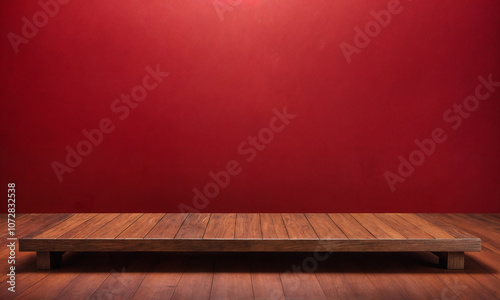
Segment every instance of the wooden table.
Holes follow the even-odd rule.
[[[62,254],[67,251],[164,251],[187,252],[407,252],[430,251],[439,256],[441,266],[450,269],[464,269],[464,252],[478,252],[481,248],[481,240],[434,217],[424,214],[354,214],[336,213],[278,214],[194,213],[152,213],[94,214],[63,214],[46,230],[29,234],[19,239],[19,251],[36,251],[38,269],[48,269],[60,266]]]

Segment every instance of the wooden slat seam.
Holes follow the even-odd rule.
[[[455,239],[457,238],[454,235],[447,231],[445,229],[433,224],[427,220],[421,217],[417,214],[413,214],[416,218],[420,219],[425,222],[429,224],[431,226],[436,228],[436,229],[444,231],[446,233]],[[422,229],[422,231],[426,232],[428,234],[433,237],[435,238],[433,239],[439,239],[436,237],[431,233],[426,231],[427,230]],[[412,223],[413,222],[407,221],[409,222],[418,227],[417,225]],[[438,238],[441,239],[446,239],[444,238]],[[448,239],[450,238],[445,238]]]
[[[323,239],[322,239],[316,231],[313,225],[310,221],[308,217],[307,218],[307,214],[304,213],[304,215],[309,224],[318,238],[318,240],[325,240]]]
[[[144,236],[143,239],[147,238],[146,237],[157,225],[166,215],[166,213],[164,213],[162,217],[154,224]],[[138,217],[137,221],[139,219]]]
[[[89,234],[85,237],[82,239],[87,239],[88,237],[92,235],[96,232],[98,231],[112,221],[117,218],[120,214],[117,214],[116,216],[107,222],[105,223],[94,231]]]
[[[184,218],[174,235],[173,234],[173,239],[175,239],[175,238],[185,222],[191,214],[192,213],[187,213],[186,217]],[[161,219],[167,215],[165,213],[164,215]],[[150,232],[152,230],[151,228]],[[157,224],[159,223],[158,221]],[[156,227],[156,224],[155,225]],[[154,229],[154,226],[153,227]]]
[[[408,240],[436,240],[434,237],[427,233],[423,230],[406,220],[396,214],[393,215],[397,216],[400,219],[409,224],[415,227],[425,234],[431,237],[431,239],[427,238],[422,238],[408,237],[402,232],[393,227],[388,223],[384,220],[378,217],[378,214],[373,214],[380,220],[385,223],[389,226],[391,226],[394,230],[398,232]]]
[[[279,213],[281,214],[279,214],[283,225],[287,234],[289,240],[291,239],[290,235],[288,231],[288,229],[284,221],[283,214]]]
[[[327,213],[327,215],[330,219],[339,229],[344,235],[349,240],[351,240],[347,235],[342,229],[331,217],[329,213]]]
[[[380,240],[380,239],[376,237],[374,233],[373,233],[367,228],[356,218],[350,213],[348,214],[363,228],[371,235],[375,238],[375,239]],[[381,240],[386,240],[386,238],[385,238]]]
[[[83,222],[76,226],[71,227],[66,231],[60,235],[55,238],[56,239],[57,239],[64,235],[75,228],[76,227],[80,226],[85,223],[97,217],[98,214],[96,212],[92,217]],[[76,215],[78,214],[73,214]]]
[[[45,233],[49,230],[58,226],[69,219],[73,216],[75,215],[75,213],[72,213],[68,214],[63,214],[68,216],[57,222],[56,220],[55,224],[51,224],[46,226],[52,226],[41,232],[32,238],[36,238],[36,237]]]
[[[133,224],[144,215],[144,213],[142,214],[136,218],[133,222],[129,223],[128,226],[127,226],[120,232],[114,237],[111,239],[115,239],[119,236],[125,231]],[[123,214],[122,212],[120,215]]]
[[[234,224],[233,239],[234,240],[236,240],[236,223],[238,214],[236,213],[234,213],[235,217]]]
[[[204,229],[203,236],[202,234],[201,239],[203,239],[206,233],[207,229],[212,217],[212,213],[210,213],[209,216],[209,218]]]

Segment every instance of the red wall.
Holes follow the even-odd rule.
[[[16,182],[17,212],[176,212],[180,208],[211,212],[500,212],[500,86],[500,39],[500,2],[493,0],[471,1],[358,1],[255,0],[97,1],[40,0],[47,5],[44,13],[38,1],[1,1],[0,10],[1,47],[0,51],[1,135],[1,186]],[[231,174],[220,173],[219,186],[208,174],[228,168]],[[203,192],[206,185],[209,196],[195,196],[194,187]],[[82,158],[73,153],[66,162],[68,151],[79,148]],[[257,136],[257,143],[251,146],[248,136]],[[133,91],[136,99],[120,100]],[[425,151],[420,151],[414,139],[421,141]],[[285,106],[289,116],[278,118]],[[82,130],[93,133],[89,142]],[[162,74],[149,76],[157,67]]]

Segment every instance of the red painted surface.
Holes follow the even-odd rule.
[[[0,147],[1,184],[6,191],[8,182],[16,182],[17,212],[177,212],[180,204],[207,212],[500,212],[500,87],[483,81],[500,81],[500,2],[491,0],[473,1],[326,1],[285,0],[253,1],[189,1],[70,1],[66,4],[48,5],[45,14],[37,1],[3,1],[0,5],[0,62],[1,124]],[[140,103],[125,96],[133,91],[139,99],[148,93]],[[393,181],[393,193],[384,175]]]

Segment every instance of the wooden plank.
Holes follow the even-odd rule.
[[[231,214],[214,213],[212,214],[207,227],[205,234],[203,238],[206,239],[234,239],[235,235],[235,226],[236,214],[233,213]]]
[[[37,214],[36,217],[22,220],[16,227],[16,235],[19,237],[28,238],[32,238],[47,230],[70,217],[73,214]]]
[[[75,272],[79,273],[77,277],[69,282],[59,294],[54,299],[60,300],[75,299],[88,299],[101,284],[110,276],[115,276],[115,274],[124,272],[126,269],[123,269],[124,263],[123,259],[125,255],[118,253],[86,253],[82,260],[84,262],[82,267]],[[103,294],[101,298],[111,298],[111,290],[108,295]],[[67,271],[63,269],[62,272]]]
[[[311,256],[304,257],[306,258],[301,257],[297,258],[291,257],[291,259],[277,261],[281,264],[280,269],[284,271],[280,272],[280,277],[284,294],[286,299],[327,299],[327,298],[314,272],[315,268],[311,269],[303,269],[304,263],[302,262],[310,260]],[[312,267],[308,265],[308,268]]]
[[[405,237],[410,240],[423,239],[434,240],[434,238],[419,228],[405,220],[399,216],[395,214],[376,214],[376,216]]]
[[[328,258],[318,260],[318,270],[316,273],[316,277],[328,299],[384,299],[376,296],[376,288],[364,272],[362,263],[349,253],[333,253]]]
[[[312,226],[314,230],[320,239],[348,239],[345,235],[337,226],[332,220],[326,213],[324,214],[315,213],[313,214],[305,214],[308,220]]]
[[[44,231],[38,235],[33,238],[38,239],[54,239],[62,235],[68,231],[72,228],[77,226],[85,222],[95,216],[97,214],[73,214],[68,218],[49,229]]]
[[[329,216],[344,234],[350,239],[375,239],[375,237],[360,224],[354,217],[349,214],[331,213],[330,212]]]
[[[184,221],[188,215],[187,213],[167,213],[144,238],[149,239],[167,239],[174,238],[181,227]]]
[[[436,239],[454,239],[454,236],[442,229],[432,224],[426,220],[421,218],[415,214],[396,214],[399,216],[422,230]]]
[[[459,228],[448,223],[444,220],[443,219],[441,214],[416,214],[420,217],[428,221],[434,225],[444,230],[449,233],[454,237],[460,239],[477,239],[477,237]]]
[[[465,271],[452,271],[438,268],[434,268],[431,270],[437,274],[434,274],[437,278],[441,280],[448,286],[447,290],[443,292],[444,296],[442,296],[443,300],[446,296],[447,299],[453,298],[451,292],[455,291],[458,299],[495,299],[494,295],[482,286],[480,282],[477,281],[473,278]],[[431,262],[431,259],[435,259],[434,255],[428,252],[421,252],[415,254],[420,256],[427,257]]]
[[[104,299],[131,299],[144,279],[147,274],[147,271],[154,262],[148,259],[147,255],[142,253],[127,256],[127,260],[125,260],[125,265],[108,276],[88,299],[93,299],[97,300]]]
[[[198,299],[200,300],[209,299],[211,290],[215,263],[213,257],[209,256],[208,257],[198,256],[192,259],[188,268],[183,274],[170,300]]]
[[[149,213],[143,215],[139,218],[131,225],[116,238],[144,238],[152,229],[166,214],[160,213]]]
[[[183,255],[174,255],[166,253],[154,253],[154,255],[148,255],[148,260],[155,262],[151,268],[149,268],[146,276],[135,293],[133,299],[141,300],[144,299],[170,299],[182,275],[186,270],[188,261],[186,259]]]
[[[262,235],[263,239],[289,239],[289,237],[284,224],[281,214],[260,214],[261,224]]]
[[[142,214],[140,213],[134,213],[132,214],[121,214],[96,231],[87,238],[92,239],[113,239],[115,238],[128,227],[134,223]]]
[[[281,240],[236,240],[231,237],[221,238],[202,239],[204,240],[172,239],[67,239],[44,240],[40,239],[20,240],[20,251],[174,251],[239,252],[275,252],[314,252],[321,248],[325,251],[362,252],[383,252],[416,251],[455,252],[469,252],[480,251],[481,247],[480,242],[472,239],[456,240],[433,239],[395,240],[360,239],[340,240],[299,239]]]
[[[120,214],[114,213],[111,214],[107,213],[102,214],[98,214],[94,217],[83,223],[78,226],[74,227],[64,234],[59,237],[65,239],[79,239],[86,238],[115,218]]]
[[[285,213],[287,214],[282,214],[282,217],[290,239],[313,240],[319,239],[313,228],[304,214],[291,214]]]
[[[280,277],[280,271],[276,264],[277,258],[275,255],[282,257],[282,253],[273,255],[273,254],[266,253],[262,255],[252,255],[250,264],[252,284],[253,293],[255,299],[263,299],[284,300],[285,298]]]
[[[407,239],[403,235],[398,232],[381,220],[377,218],[374,214],[365,213],[363,214],[351,214],[354,218],[374,236],[378,239]]]
[[[177,239],[202,239],[205,232],[210,218],[210,214],[206,213],[192,213],[188,215],[175,237]]]
[[[19,291],[15,293],[16,298],[21,299],[53,299],[73,280],[77,277],[82,267],[89,263],[85,258],[85,254],[78,253],[67,254],[74,257],[73,264],[68,264],[66,268],[53,271],[42,271],[45,272],[50,272],[47,276],[41,277],[39,281],[34,283],[29,287],[24,289],[24,291]],[[16,278],[17,284],[22,284],[20,278]],[[11,298],[13,293],[10,294],[9,298]]]
[[[260,222],[260,218],[259,214],[236,214],[235,235],[235,239],[262,239],[262,232]]]
[[[248,261],[247,260],[232,256],[223,255],[218,257],[210,295],[210,299],[254,299],[253,293],[252,284]]]

